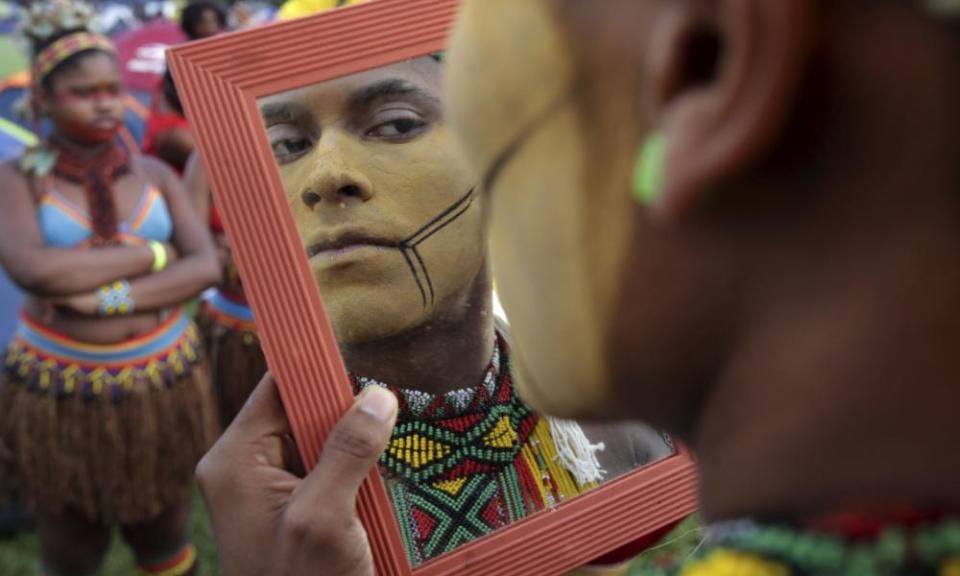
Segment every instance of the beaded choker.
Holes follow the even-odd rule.
[[[443,394],[433,394],[417,390],[395,388],[373,379],[362,377],[352,377],[356,393],[369,386],[377,385],[392,391],[398,398],[399,403],[397,423],[389,446],[379,462],[388,472],[414,482],[434,482],[481,472],[491,472],[512,463],[539,419],[515,396],[506,362],[501,362],[504,345],[499,336],[491,360],[479,386],[451,391]]]
[[[393,503],[408,556],[414,566],[596,486],[595,482],[580,483],[562,463],[547,420],[533,413],[516,397],[510,378],[509,350],[499,333],[491,360],[478,386],[436,395],[412,390],[396,389],[370,378],[351,377],[356,393],[368,386],[378,385],[392,391],[399,398],[399,417],[388,447],[380,460],[380,468]]]

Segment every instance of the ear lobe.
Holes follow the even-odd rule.
[[[698,205],[714,184],[744,169],[763,155],[780,136],[790,114],[804,75],[815,26],[813,1],[805,0],[716,0],[710,14],[684,7],[669,19],[654,47],[664,51],[651,61],[658,123],[665,140],[663,188],[653,208],[667,217],[681,217]]]

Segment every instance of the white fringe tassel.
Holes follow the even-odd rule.
[[[582,486],[591,482],[600,482],[606,473],[597,459],[597,452],[603,451],[605,447],[604,443],[591,444],[579,425],[576,421],[547,418],[552,439],[557,449],[558,457],[561,463],[574,477],[578,484]]]

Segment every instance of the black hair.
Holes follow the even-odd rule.
[[[167,101],[176,112],[181,116],[185,116],[182,104],[173,78],[171,73],[168,69],[164,74],[162,82],[162,92]]]
[[[184,8],[181,14],[180,27],[190,40],[198,39],[195,32],[196,27],[202,19],[205,12],[210,11],[214,11],[222,28],[227,28],[227,10],[219,3],[212,0],[193,0]]]
[[[110,54],[99,48],[89,48],[71,55],[59,63],[48,73],[41,80],[41,85],[44,90],[48,92],[52,91],[53,80],[56,75],[63,72],[77,67],[84,58],[93,54]],[[60,31],[42,39],[35,39],[33,43],[33,56],[34,60],[44,50],[60,40],[71,35],[82,32],[88,32],[83,28],[74,28]]]

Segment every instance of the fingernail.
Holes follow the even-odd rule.
[[[363,391],[358,399],[360,410],[370,415],[379,421],[386,422],[392,418],[397,406],[396,398],[392,393],[378,386],[369,386]]]

